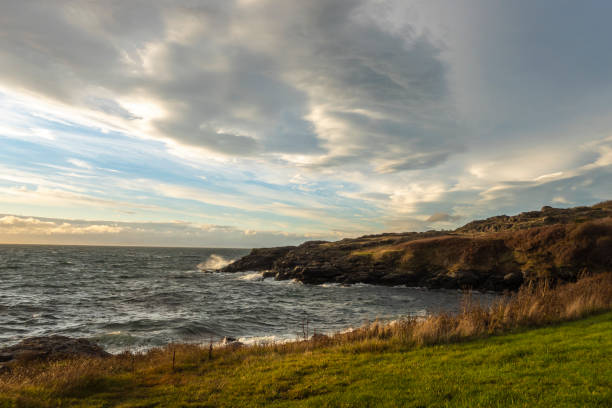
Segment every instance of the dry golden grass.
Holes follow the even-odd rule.
[[[214,365],[231,365],[238,360],[248,364],[250,358],[265,356],[273,359],[282,354],[311,351],[316,348],[335,347],[346,348],[353,352],[382,350],[399,344],[402,348],[462,341],[524,328],[535,327],[575,319],[595,313],[612,309],[612,273],[584,277],[576,282],[552,287],[546,284],[522,287],[519,291],[502,297],[490,305],[482,305],[473,301],[469,293],[466,294],[461,312],[454,314],[443,313],[421,318],[406,318],[389,323],[375,322],[354,330],[329,336],[316,335],[307,340],[278,344],[264,344],[240,347],[215,347],[211,354],[208,346],[174,344],[140,353],[127,352],[104,359],[98,358],[83,358],[49,362],[30,362],[15,366],[11,371],[0,375],[0,393],[13,393],[33,388],[51,393],[79,392],[105,386],[114,378],[144,378],[152,374],[166,378],[169,384],[176,384],[182,379],[174,373],[194,369],[201,375]],[[173,365],[173,355],[177,359]]]
[[[349,333],[333,336],[332,340],[336,342],[364,340],[374,338],[390,339],[394,338],[417,345],[444,343],[501,333],[518,328],[535,327],[578,318],[594,313],[612,309],[612,274],[607,273],[589,277],[585,277],[574,283],[569,283],[552,287],[545,283],[538,285],[523,286],[519,291],[505,296],[487,306],[473,302],[469,293],[466,294],[461,312],[455,315],[445,314],[432,315],[425,318],[410,318],[387,324],[376,322]]]

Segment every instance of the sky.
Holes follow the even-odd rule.
[[[553,206],[589,205],[612,198],[612,26],[610,1],[528,0],[320,0],[298,1],[237,0],[115,1],[0,1],[0,243],[245,247],[297,244],[312,239],[334,240],[373,233],[455,228],[471,220]]]

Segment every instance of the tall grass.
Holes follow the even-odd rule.
[[[440,344],[507,332],[515,329],[541,326],[574,319],[598,312],[612,309],[612,273],[607,273],[583,278],[574,283],[569,283],[552,287],[547,283],[523,286],[516,292],[502,297],[489,305],[482,305],[473,301],[469,293],[466,294],[461,311],[456,314],[441,313],[423,318],[411,318],[399,320],[388,324],[377,322],[367,325],[349,333],[334,336],[334,341],[361,341],[369,339],[395,339],[415,345]]]
[[[195,372],[199,375],[203,375],[214,366],[229,364],[237,360],[245,361],[254,356],[268,356],[275,359],[279,354],[306,352],[318,348],[346,348],[356,352],[363,350],[371,351],[391,347],[406,348],[468,340],[525,328],[536,327],[579,318],[591,314],[612,309],[612,272],[583,278],[575,282],[552,287],[546,284],[524,286],[517,292],[506,295],[488,306],[474,302],[469,293],[465,296],[461,311],[455,314],[445,313],[431,315],[424,318],[406,318],[389,323],[375,322],[351,331],[329,335],[316,335],[304,340],[279,344],[264,344],[239,347],[231,346],[217,347],[211,352],[207,345],[172,344],[164,348],[157,348],[141,354],[125,353],[104,359],[96,358],[81,358],[50,362],[30,362],[14,366],[11,370],[0,375],[0,393],[14,394],[33,389],[54,394],[87,392],[111,386],[119,377],[123,383],[142,379],[152,375],[168,379],[168,383],[179,381],[181,373]]]

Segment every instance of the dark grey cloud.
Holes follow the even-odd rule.
[[[100,96],[86,92],[95,90],[124,91],[136,85],[138,81],[130,73],[126,58],[137,58],[138,52],[147,42],[159,40],[164,32],[160,10],[155,7],[145,7],[148,2],[109,2],[103,3],[68,1],[49,2],[34,1],[30,2],[3,2],[1,6],[0,21],[0,67],[3,83],[30,90],[64,102],[75,103],[82,102],[82,98]]]
[[[248,160],[236,160],[236,169],[255,168],[257,182],[287,183],[299,172],[314,183],[329,184],[329,196],[344,194],[374,208],[400,225],[428,227],[424,219],[436,213],[485,216],[559,203],[585,204],[605,198],[612,158],[601,154],[610,146],[588,144],[610,134],[612,94],[609,14],[612,6],[606,2],[473,0],[416,2],[397,0],[227,1],[55,1],[5,1],[0,6],[0,89],[33,94],[97,114],[105,112],[104,124],[111,123],[135,136],[145,135]],[[150,102],[159,114],[150,116],[137,101]]]
[[[0,21],[0,67],[3,84],[37,93],[63,102],[100,111],[119,118],[134,120],[145,120],[119,103],[122,98],[135,95],[153,100],[164,108],[165,115],[151,123],[158,136],[230,155],[264,155],[287,153],[318,155],[331,164],[348,160],[358,163],[399,159],[405,149],[428,155],[444,150],[435,162],[443,161],[454,150],[447,135],[453,114],[445,103],[447,93],[446,70],[439,57],[439,51],[426,36],[414,34],[410,27],[399,33],[386,31],[383,24],[359,14],[366,1],[255,2],[251,3],[221,1],[199,2],[67,2],[17,2],[2,5]],[[326,117],[342,123],[342,129],[322,129]],[[410,169],[409,165],[389,165],[389,172]],[[339,145],[353,146],[350,154],[342,153]],[[369,145],[373,141],[380,146],[379,152],[372,152]],[[422,120],[434,118],[434,126],[423,126]],[[431,161],[423,160],[417,168],[426,168]]]
[[[92,96],[86,98],[85,103],[90,107],[95,110],[101,111],[111,115],[120,117],[128,120],[141,119],[143,118],[136,116],[123,107],[115,101],[111,99],[103,98]]]
[[[466,71],[471,66],[464,89],[472,95],[466,95],[466,101],[473,104],[474,117],[470,118],[478,127],[483,139],[519,138],[529,141],[534,133],[548,130],[559,131],[573,124],[579,116],[590,115],[591,119],[607,113],[612,102],[610,72],[612,68],[612,54],[608,52],[610,28],[607,16],[612,12],[612,3],[601,1],[577,2],[564,0],[522,1],[506,1],[470,0],[467,5],[455,4],[459,16],[453,23],[465,34],[454,39],[457,43],[464,42],[462,48],[470,52],[463,57]]]

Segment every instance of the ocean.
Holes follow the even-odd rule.
[[[459,310],[463,297],[460,291],[366,285],[340,285],[336,284],[308,285],[292,281],[275,281],[256,272],[234,273],[209,272],[248,253],[247,249],[113,247],[76,246],[0,245],[0,348],[31,336],[61,335],[87,338],[97,342],[110,352],[137,351],[174,342],[208,343],[230,336],[246,343],[280,341],[295,339],[303,333],[306,323],[310,333],[330,333],[349,329],[377,319],[388,321],[407,316],[423,316],[433,312]],[[496,295],[475,293],[472,299],[489,303]]]

